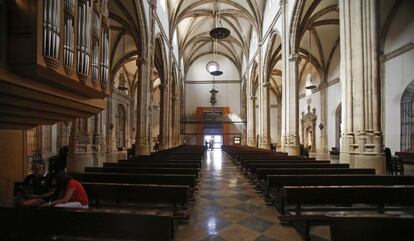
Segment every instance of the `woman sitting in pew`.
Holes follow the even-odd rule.
[[[60,198],[49,202],[44,204],[43,206],[50,206],[66,208],[88,208],[88,201],[89,203],[88,197],[81,183],[74,179],[69,175],[62,171],[57,173],[56,177],[57,185],[60,190]]]

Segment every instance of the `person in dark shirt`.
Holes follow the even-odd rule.
[[[54,183],[53,180],[48,173],[46,167],[45,163],[42,159],[41,161],[34,161],[32,164],[32,174],[28,175],[24,180],[19,191],[18,191],[16,199],[16,205],[23,206],[39,206],[50,200],[55,193]]]

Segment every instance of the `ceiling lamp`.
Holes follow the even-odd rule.
[[[219,39],[223,39],[229,36],[230,36],[230,30],[221,26],[216,28],[215,28],[210,31],[210,35],[212,38]],[[221,21],[220,20],[220,25],[221,25]]]
[[[215,71],[210,72],[210,74],[214,76],[219,76],[223,74],[223,72],[219,70]]]
[[[311,32],[309,28],[308,32],[309,30],[308,38],[309,36],[309,63],[308,61],[309,67],[309,71],[308,75],[306,79],[306,84],[305,89],[310,90],[315,89],[317,86],[313,83],[312,79],[311,68],[312,63],[311,60],[312,53],[311,36]]]
[[[125,73],[126,72],[124,66],[122,66],[123,70],[123,72],[119,74],[119,79],[118,79],[119,81],[117,89],[121,91],[125,91],[128,90],[128,87],[126,86]],[[125,38],[125,34],[123,33],[122,32],[123,36],[123,53],[122,57],[126,56],[125,55],[125,51],[124,47],[125,43],[124,44]]]
[[[229,36],[230,36],[230,30],[222,26],[220,11],[221,9],[220,10],[221,5],[219,1],[219,5],[218,12],[216,15],[215,24],[215,28],[210,31],[210,36],[215,39],[223,39]]]
[[[220,70],[219,69],[219,64],[215,61],[211,61],[207,63],[206,68],[209,73],[216,71]]]

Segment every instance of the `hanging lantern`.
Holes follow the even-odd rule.
[[[126,87],[126,81],[124,75],[124,73],[120,73],[119,78],[119,83],[117,89],[121,91],[125,91],[128,90],[128,87]]]

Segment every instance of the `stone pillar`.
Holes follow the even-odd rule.
[[[250,146],[256,146],[255,143],[256,138],[255,129],[255,108],[256,110],[255,103],[256,98],[255,96],[251,96],[247,101],[247,145]]]
[[[160,87],[160,150],[169,148],[169,134],[170,130],[169,126],[170,122],[169,114],[171,107],[171,105],[169,95],[169,86],[165,79],[163,80],[165,81]]]
[[[136,132],[136,155],[149,155],[151,146],[148,140],[148,136],[150,136],[150,132],[148,127],[149,115],[150,117],[149,108],[150,106],[148,105],[149,89],[153,86],[149,86],[149,82],[151,73],[149,68],[148,59],[144,57],[139,57],[136,63],[139,73],[138,89],[137,94],[137,112],[136,119],[137,123]]]
[[[298,68],[299,62],[298,57],[300,56],[296,53],[289,55],[289,61],[284,61],[285,72],[287,75],[283,86],[284,100],[286,100],[282,102],[283,109],[285,113],[284,120],[285,122],[283,127],[284,129],[284,134],[283,138],[284,144],[284,151],[291,155],[300,155],[299,140],[299,112],[298,108],[299,104],[298,95]],[[288,51],[286,47],[284,51]]]
[[[259,47],[260,51],[259,52],[259,82],[260,86],[259,87],[260,95],[259,124],[259,148],[270,149],[270,116],[269,114],[270,110],[269,89],[269,85],[267,77],[264,73],[265,73],[262,57],[262,46],[260,43]]]
[[[378,71],[379,55],[377,50],[378,45],[377,20],[377,0],[339,0],[340,18],[340,29],[341,71],[340,75],[342,87],[342,117],[343,129],[340,153],[340,163],[350,163],[352,167],[362,167],[375,168],[378,174],[384,173],[385,165],[383,150],[383,140],[381,126],[380,85]]]
[[[327,108],[326,87],[326,82],[324,81],[319,85],[320,93],[321,106],[320,119],[320,123],[318,127],[320,130],[320,145],[317,151],[320,153],[328,153],[328,146],[327,137],[326,122],[327,114],[326,116]]]
[[[172,131],[173,135],[172,140],[172,146],[174,147],[178,145],[179,143],[179,129],[180,124],[179,119],[179,115],[180,111],[179,106],[179,97],[178,93],[174,93],[176,94],[171,97],[172,98],[173,106],[173,124]]]
[[[136,133],[136,148],[135,155],[149,155],[151,151],[152,140],[151,131],[151,104],[152,82],[152,68],[154,48],[155,38],[154,39],[155,23],[154,15],[156,11],[156,0],[152,0],[149,2],[150,6],[148,13],[148,39],[146,39],[146,45],[142,51],[142,55],[137,60],[137,66],[139,73],[139,77],[137,95],[137,113],[136,120],[137,124]]]

